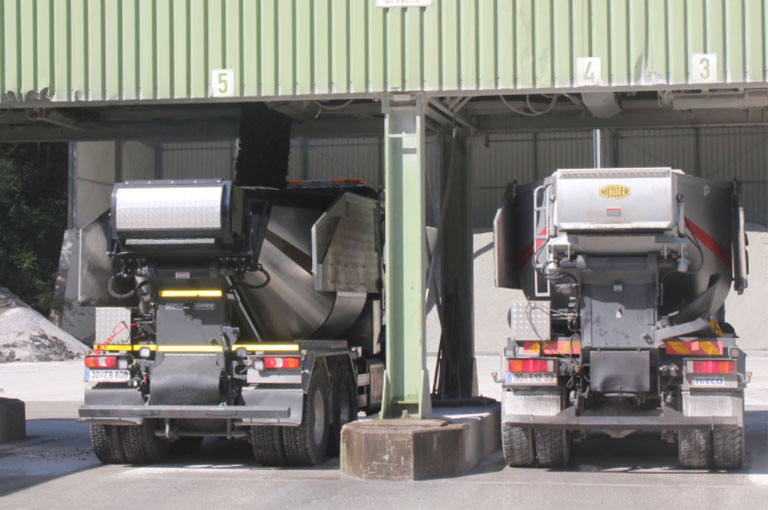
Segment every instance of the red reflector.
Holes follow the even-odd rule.
[[[706,361],[693,361],[693,372],[696,373],[718,374],[727,373],[734,373],[734,365],[733,361],[725,361],[710,360]]]
[[[534,359],[517,359],[509,361],[509,371],[515,373],[528,373],[551,372],[554,370],[550,366],[550,360]]]
[[[300,365],[300,360],[296,357],[264,357],[264,367],[267,369],[298,369]]]
[[[85,366],[89,368],[116,368],[118,356],[86,356],[85,361]]]

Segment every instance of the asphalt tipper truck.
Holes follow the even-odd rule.
[[[638,430],[658,430],[662,438],[677,443],[679,460],[684,467],[729,469],[742,467],[745,450],[744,419],[744,389],[751,375],[745,371],[745,353],[736,346],[737,335],[724,318],[724,300],[731,286],[740,294],[747,286],[746,238],[738,182],[722,182],[690,176],[669,168],[598,169],[560,169],[546,180],[524,185],[509,184],[494,220],[496,279],[498,287],[522,289],[525,299],[511,304],[507,321],[510,328],[497,379],[503,385],[502,424],[503,453],[507,463],[516,466],[555,466],[568,464],[571,440],[583,438],[587,431],[603,431],[618,439]]]
[[[95,306],[95,353],[86,357],[84,405],[79,410],[80,421],[90,424],[93,449],[101,462],[143,464],[162,460],[172,448],[196,448],[205,436],[249,439],[257,462],[267,465],[316,465],[338,450],[341,426],[357,417],[358,411],[376,412],[380,406],[384,366],[380,341],[382,314],[381,285],[382,213],[377,192],[359,183],[344,181],[290,186],[286,189],[240,187],[224,180],[118,182],[113,189],[110,210],[81,230],[79,302]]]

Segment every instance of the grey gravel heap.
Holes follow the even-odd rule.
[[[57,327],[36,311],[31,308],[6,288],[0,287],[0,363],[5,363],[17,361],[59,361],[82,358],[89,351],[88,347],[74,337]]]

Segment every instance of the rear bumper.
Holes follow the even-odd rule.
[[[546,428],[572,430],[675,430],[698,429],[735,429],[743,426],[738,416],[686,416],[675,410],[666,408],[654,415],[628,416],[575,416],[570,408],[556,415],[505,415],[503,419],[504,424],[520,427],[533,428]]]
[[[246,405],[231,406],[225,405],[115,405],[94,401],[93,395],[86,395],[86,404],[79,408],[79,421],[94,424],[122,424],[127,425],[140,424],[146,419],[206,419],[233,420],[235,426],[267,425],[299,425],[302,417],[303,401],[303,393],[301,389],[282,390],[251,389],[241,392]],[[97,393],[102,390],[88,390],[88,392]]]
[[[684,412],[665,406],[652,410],[640,410],[631,406],[607,405],[577,415],[575,406],[569,407],[561,411],[562,397],[559,389],[546,389],[541,388],[507,390],[503,392],[502,409],[502,424],[518,427],[575,430],[631,431],[643,430],[730,429],[743,428],[743,402],[740,395],[727,392],[716,392],[684,394]]]

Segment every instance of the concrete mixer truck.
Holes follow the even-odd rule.
[[[617,439],[639,430],[659,431],[662,438],[677,444],[679,461],[683,467],[733,469],[742,466],[745,449],[744,420],[744,389],[751,375],[745,371],[745,353],[736,346],[737,335],[725,319],[723,303],[731,285],[740,294],[747,286],[746,239],[738,183],[697,178],[669,168],[596,169],[560,169],[547,179],[526,185],[509,184],[494,220],[496,282],[499,287],[521,289],[526,299],[510,303],[508,339],[496,378],[502,385],[502,439],[505,462],[514,466],[559,466],[569,462],[571,441],[583,438],[587,431],[602,431]]]
[[[316,465],[338,450],[341,427],[363,411],[373,413],[380,407],[383,377],[381,276],[382,216],[378,192],[354,181],[322,182],[307,186],[295,183],[287,189],[240,187],[224,180],[184,180],[117,183],[112,192],[111,209],[80,231],[79,302],[95,306],[95,353],[86,357],[84,405],[79,409],[80,421],[90,424],[92,447],[101,462],[142,464],[161,461],[171,449],[196,448],[205,436],[249,439],[256,461],[266,465]]]

